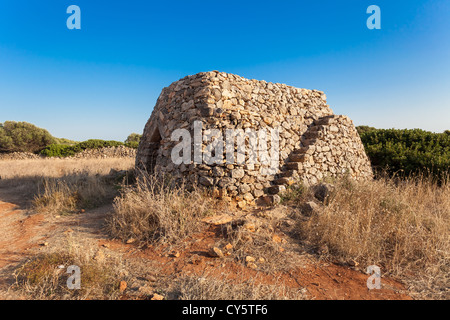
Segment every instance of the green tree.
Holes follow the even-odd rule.
[[[129,143],[134,142],[139,143],[142,136],[142,135],[135,133],[131,133],[127,138],[125,141],[125,143]]]
[[[56,139],[45,129],[39,128],[32,124],[25,122],[6,121],[6,122],[2,124],[0,122],[0,152],[37,152],[51,144],[56,143]]]
[[[360,136],[361,135],[365,133],[373,130],[377,130],[376,128],[364,125],[362,126],[357,126],[356,128]]]

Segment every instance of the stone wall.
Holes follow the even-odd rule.
[[[221,195],[234,198],[244,205],[262,197],[269,202],[279,200],[277,194],[283,191],[286,186],[298,181],[308,184],[313,184],[328,176],[348,174],[357,179],[372,178],[372,170],[358,134],[351,120],[343,116],[335,116],[327,104],[325,95],[322,91],[296,88],[282,84],[246,79],[236,75],[213,71],[185,77],[162,90],[150,118],[146,124],[136,157],[136,166],[154,172],[169,174],[177,179],[188,181],[190,185],[202,185],[216,190]],[[193,136],[195,121],[201,121],[204,133],[217,128],[224,138],[227,129],[262,130],[279,130],[279,161],[277,170],[268,175],[264,163],[248,164],[250,155],[246,154],[245,164],[227,163],[224,149],[223,162],[210,165],[204,163],[174,164],[171,157],[172,150],[180,141],[172,141],[172,133],[177,129],[187,129]],[[210,144],[210,140],[200,143],[203,150]],[[267,145],[270,151],[273,141],[268,138]],[[194,147],[190,158],[195,160]]]
[[[131,148],[124,146],[117,146],[115,147],[109,147],[94,149],[86,149],[74,155],[75,156],[65,157],[65,159],[87,159],[110,158],[136,158],[136,149]],[[47,157],[37,154],[30,153],[26,152],[15,152],[13,153],[6,153],[0,154],[0,160],[25,160],[42,159],[46,159]]]

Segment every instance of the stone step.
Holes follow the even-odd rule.
[[[280,196],[276,195],[269,195],[262,197],[262,200],[268,205],[276,205],[280,203],[281,201],[281,200]]]
[[[286,191],[286,187],[283,185],[274,185],[276,186],[272,186],[267,189],[268,193],[272,195],[278,194],[283,192]]]
[[[302,144],[305,146],[309,146],[314,144],[317,140],[318,139],[308,139],[303,136],[302,135],[301,140]]]
[[[289,163],[285,163],[287,164],[285,165],[288,170],[302,171],[303,169],[303,163],[299,162],[287,162]]]
[[[288,177],[286,178],[293,177],[298,177],[298,171],[296,170],[286,170],[288,171],[281,172],[280,175],[282,177]]]
[[[307,152],[308,151],[308,147],[300,147],[302,148],[294,149],[292,153],[297,154],[303,154]]]
[[[307,131],[303,136],[307,139],[313,139],[318,137],[319,136],[319,132],[317,131]]]
[[[315,149],[315,147],[313,146],[306,146],[298,149],[294,149],[292,153],[295,154],[308,154],[310,155],[314,153]]]
[[[317,119],[319,120],[314,121],[314,124],[317,126],[326,125],[330,124],[335,123],[336,120],[334,115],[332,116],[328,116]]]
[[[298,154],[292,153],[294,154],[290,154],[289,157],[290,162],[305,162],[309,160],[310,156],[311,155],[305,154]]]
[[[279,178],[273,181],[273,184],[278,185],[285,185],[289,186],[295,183],[295,182],[292,178],[286,177],[282,177],[284,178]]]

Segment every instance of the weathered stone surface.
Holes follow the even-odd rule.
[[[185,77],[163,89],[150,118],[146,124],[136,157],[136,166],[154,172],[168,174],[176,181],[184,181],[210,188],[221,188],[243,208],[254,201],[251,197],[265,199],[271,204],[280,202],[276,194],[291,183],[316,184],[328,177],[347,175],[355,179],[371,179],[373,175],[371,167],[358,134],[352,122],[348,117],[335,115],[327,104],[325,94],[321,91],[295,88],[287,85],[246,79],[239,76],[216,71],[197,74]],[[193,141],[194,121],[201,121],[204,134],[216,129],[224,138],[228,129],[243,129],[258,131],[273,129],[279,131],[279,151],[278,168],[273,169],[259,159],[256,164],[248,162],[250,154],[245,154],[245,163],[237,163],[238,149],[236,145],[233,151],[234,163],[226,163],[228,149],[223,148],[223,160],[210,165],[201,164],[195,161],[195,146],[203,151],[210,147],[211,140]],[[180,140],[172,141],[171,135],[177,129],[185,129],[192,133],[192,151],[190,163],[174,164],[171,158],[171,152]],[[200,159],[211,159],[203,154]],[[271,139],[266,147],[270,150]]]
[[[314,202],[312,201],[310,201],[303,204],[302,203],[301,209],[302,213],[306,215],[306,216],[310,216],[314,214],[316,214],[320,212],[320,206]]]
[[[334,190],[336,188],[332,185],[327,183],[322,183],[315,186],[314,187],[314,194],[315,198],[322,202],[322,203],[326,203],[328,199]]]

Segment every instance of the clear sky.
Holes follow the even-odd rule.
[[[216,70],[238,74],[247,78],[284,83],[298,87],[325,91],[334,113],[348,115],[356,125],[368,125],[380,128],[418,128],[438,132],[450,128],[450,0],[415,1],[393,0],[237,1],[196,0],[166,1],[47,0],[43,1],[0,0],[0,123],[9,120],[30,122],[47,129],[55,136],[78,140],[93,138],[123,140],[132,132],[141,133],[162,88],[187,75],[205,71]],[[78,5],[81,10],[81,30],[69,30],[66,26],[68,5]],[[369,30],[366,25],[368,6],[374,4],[381,8],[381,30]]]

